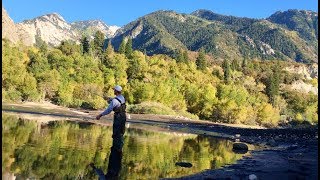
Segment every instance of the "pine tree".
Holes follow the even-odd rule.
[[[189,61],[188,53],[186,49],[183,53],[183,61],[184,63],[188,63]]]
[[[119,53],[124,54],[125,54],[126,50],[126,45],[125,38],[123,38],[121,43],[119,47]]]
[[[181,48],[178,53],[176,58],[176,62],[179,63],[185,62],[183,50]]]
[[[83,54],[87,54],[86,53],[88,54],[90,51],[90,45],[89,41],[87,37],[82,38],[82,41],[81,41],[83,49]]]
[[[35,38],[36,44],[35,42],[36,48],[37,46],[40,50],[42,52],[46,53],[48,49],[48,46],[46,42],[42,40],[42,38],[41,37],[37,35]]]
[[[133,52],[132,45],[132,40],[133,39],[129,38],[126,44],[125,49],[125,53],[127,58],[131,58],[132,52]]]
[[[197,69],[201,70],[205,70],[205,69],[207,65],[207,61],[206,59],[204,50],[201,48],[198,54],[198,56],[196,60]]]
[[[103,53],[103,48],[105,39],[105,35],[100,31],[98,30],[95,34],[94,36],[93,45],[92,44],[94,54],[101,59],[102,59]]]
[[[95,33],[94,38],[94,46],[95,50],[97,50],[102,51],[105,39],[105,35],[99,30]]]
[[[241,65],[243,70],[247,65],[247,59],[245,58],[243,58],[242,64]]]
[[[225,59],[223,62],[222,67],[224,71],[224,78],[225,82],[229,82],[230,78],[230,66],[229,62]]]
[[[231,64],[231,68],[234,72],[234,70],[239,70],[239,65],[237,60],[235,59],[234,59]]]
[[[269,75],[269,77],[267,81],[266,88],[266,93],[269,98],[269,102],[273,104],[274,106],[275,101],[274,101],[276,96],[279,95],[280,79],[280,64],[278,60],[276,64],[273,68],[273,73]]]

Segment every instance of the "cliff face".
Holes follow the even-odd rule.
[[[28,38],[23,40],[29,45],[34,44],[36,41],[36,37],[40,37],[41,39],[49,44],[54,46],[59,45],[61,41],[66,40],[76,40],[79,38],[79,34],[74,31],[71,30],[71,25],[68,24],[59,14],[55,13],[51,14],[48,14],[31,20],[27,20],[17,24],[18,29],[22,36]]]
[[[106,35],[106,38],[111,38],[119,27],[115,26],[109,26],[100,20],[82,21],[70,23],[66,22],[62,16],[56,13],[49,14],[38,17],[30,20],[26,20],[20,23],[15,24],[9,16],[4,8],[2,8],[2,36],[7,39],[14,43],[20,41],[24,44],[30,46],[34,45],[36,42],[36,38],[40,38],[44,41],[50,45],[55,46],[60,45],[61,41],[68,40],[72,40],[78,43],[82,35],[86,35],[92,38],[95,32],[99,30]]]
[[[288,67],[283,70],[285,70],[291,73],[296,73],[301,75],[305,80],[318,79],[318,64],[313,64],[309,65],[299,64],[300,65],[296,65]],[[293,82],[289,87],[294,90],[305,93],[309,93],[310,92],[314,94],[318,94],[318,87],[311,84],[305,83],[304,81],[300,80]]]
[[[309,80],[313,78],[318,78],[318,64],[314,64],[316,63],[309,65],[305,65],[301,64],[294,66],[292,66],[285,68],[285,70],[291,73],[295,73],[303,75],[304,78],[308,80]]]
[[[16,43],[20,40],[19,39],[18,31],[13,21],[9,16],[4,8],[2,8],[2,37],[7,39],[14,43]]]

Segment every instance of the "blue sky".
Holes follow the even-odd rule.
[[[20,22],[27,19],[31,19],[46,14],[56,12],[63,16],[66,21],[70,23],[75,21],[99,19],[104,21],[108,25],[113,25],[122,26],[140,17],[157,10],[173,10],[180,13],[190,13],[199,9],[207,9],[220,14],[254,18],[265,18],[269,16],[273,13],[279,10],[284,11],[290,9],[294,9],[318,11],[318,0],[116,0],[61,0],[3,0],[1,3],[15,23]]]

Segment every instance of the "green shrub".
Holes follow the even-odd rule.
[[[127,111],[128,113],[143,114],[150,114],[169,115],[174,115],[186,117],[190,119],[199,119],[198,116],[192,114],[185,111],[175,111],[168,107],[163,105],[163,104],[155,102],[143,102],[139,104],[129,105],[128,106]]]

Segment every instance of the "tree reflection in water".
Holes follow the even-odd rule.
[[[11,173],[18,177],[23,178],[76,179],[80,178],[87,179],[97,179],[99,175],[88,165],[91,163],[103,172],[107,172],[110,152],[112,144],[112,128],[103,126],[93,125],[87,125],[63,121],[52,122],[48,125],[39,124],[35,121],[19,119],[13,115],[2,114],[2,174]],[[125,141],[121,163],[122,167],[119,173],[120,179],[156,179],[166,177],[179,177],[195,173],[207,169],[218,168],[226,164],[232,164],[243,155],[235,154],[232,151],[232,142],[225,140],[210,138],[196,135],[156,132],[134,129],[127,129],[125,136]],[[191,168],[186,168],[175,166],[175,163],[180,161],[193,163]]]

